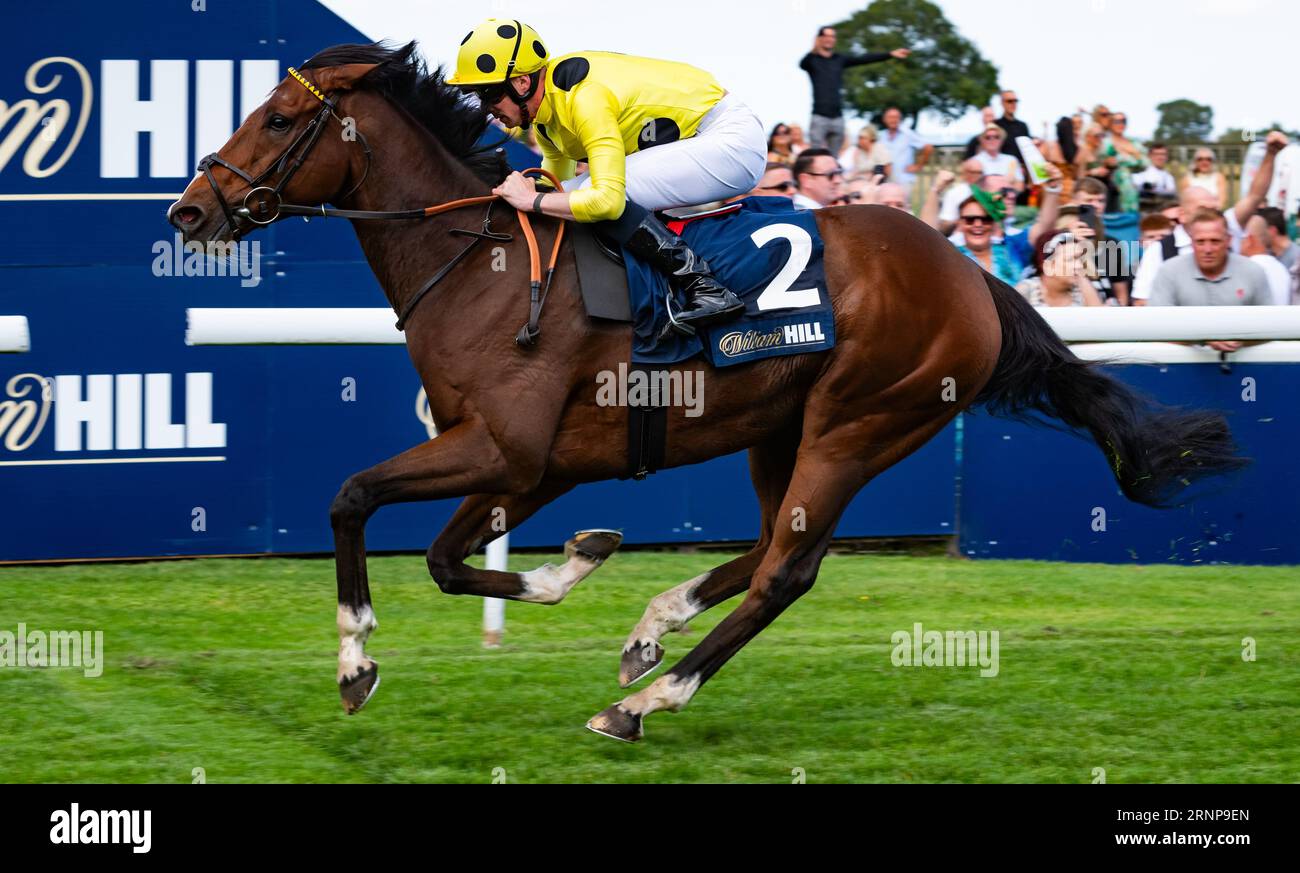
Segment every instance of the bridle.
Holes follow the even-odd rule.
[[[406,321],[426,295],[482,240],[513,242],[511,234],[493,232],[490,225],[492,205],[500,198],[496,195],[470,197],[422,208],[394,211],[351,210],[284,203],[281,195],[288,183],[302,166],[319,140],[331,116],[347,129],[337,111],[337,103],[293,67],[288,67],[288,73],[322,103],[321,108],[306,127],[262,172],[255,176],[229,163],[214,153],[205,156],[196,167],[205,176],[231,228],[232,238],[237,240],[243,232],[239,219],[245,218],[256,226],[267,226],[289,216],[382,220],[422,219],[475,204],[488,204],[480,230],[451,229],[450,234],[470,236],[472,240],[415,293],[398,312],[397,330],[404,330]],[[564,233],[564,220],[558,226],[543,287],[537,242],[526,212],[516,210],[529,249],[530,261],[530,313],[528,321],[514,338],[518,345],[531,348],[540,332],[539,319],[551,283]],[[223,167],[252,186],[244,197],[242,207],[232,208],[213,176],[213,165]],[[361,144],[366,158],[366,166],[359,180],[342,196],[330,199],[344,200],[359,189],[368,176],[372,162],[372,152],[364,135],[354,127],[350,130]],[[522,173],[545,176],[558,191],[561,187],[556,177],[544,169],[530,168]],[[497,148],[508,139],[507,135],[495,143],[480,147],[476,151]],[[273,187],[263,184],[276,173],[283,173]]]
[[[261,173],[255,176],[229,163],[213,152],[199,162],[197,169],[204,174],[231,228],[233,237],[237,239],[243,232],[237,216],[262,227],[270,224],[289,214],[282,211],[283,204],[281,193],[304,163],[323,133],[331,116],[343,127],[344,123],[337,111],[337,104],[293,67],[288,67],[288,73],[320,101],[322,106],[310,122]],[[248,183],[252,188],[245,194],[242,208],[232,209],[214,178],[212,168],[215,164],[223,167]],[[372,161],[372,154],[367,140],[361,132],[352,128],[364,151],[367,165],[360,178],[339,200],[345,199],[359,189],[368,176]],[[262,184],[276,173],[283,173],[273,187]]]

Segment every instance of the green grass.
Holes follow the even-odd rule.
[[[624,696],[616,681],[620,646],[651,596],[726,559],[718,554],[626,553],[614,557],[558,606],[508,605],[506,645],[492,652],[480,648],[481,600],[442,595],[417,556],[371,558],[369,566],[379,626],[367,649],[381,664],[382,686],[363,713],[345,716],[334,683],[336,645],[333,563],[325,560],[199,560],[130,565],[0,568],[0,629],[101,629],[106,661],[102,677],[86,679],[79,670],[1,668],[0,782],[189,782],[194,767],[204,767],[208,782],[491,781],[496,767],[511,781],[790,781],[796,767],[811,781],[1089,782],[1099,766],[1109,782],[1298,781],[1300,774],[1300,576],[1296,568],[1109,566],[868,556],[829,556],[815,588],[728,664],[682,713],[650,716],[643,744],[625,745],[582,730],[587,717]],[[898,668],[891,663],[890,635],[919,621],[928,629],[1000,631],[1000,674],[985,680],[973,668]],[[694,645],[734,604],[726,604],[665,639],[669,665]],[[1242,637],[1257,640],[1258,660],[1242,661]],[[513,555],[514,569],[535,567],[545,556]]]

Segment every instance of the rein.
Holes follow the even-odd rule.
[[[403,220],[422,219],[474,205],[487,204],[481,230],[451,229],[449,234],[471,236],[471,241],[419,289],[398,312],[397,330],[402,330],[420,302],[484,239],[502,242],[514,241],[512,235],[491,231],[492,205],[501,198],[495,194],[464,198],[422,208],[393,211],[352,210],[284,203],[281,194],[294,174],[301,168],[322,134],[331,116],[342,125],[336,103],[294,68],[289,66],[288,73],[322,103],[322,107],[303,131],[277,156],[263,172],[255,176],[227,162],[214,152],[203,158],[196,168],[206,177],[236,240],[242,233],[238,219],[243,218],[258,226],[267,226],[289,216],[336,218],[355,220]],[[530,262],[530,311],[528,320],[515,337],[515,343],[524,348],[533,347],[540,333],[539,320],[551,284],[564,234],[564,221],[560,219],[543,282],[538,244],[527,213],[521,209],[516,211],[528,247]],[[231,209],[213,175],[212,166],[221,166],[251,185],[240,207]],[[366,167],[359,181],[338,199],[345,199],[357,191],[368,177],[372,162],[372,152],[363,134],[354,129],[365,153]],[[559,191],[562,186],[553,174],[541,168],[529,168],[521,174],[543,176]],[[284,173],[274,187],[263,184],[276,172]]]

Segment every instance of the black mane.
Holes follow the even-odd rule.
[[[385,43],[337,45],[323,50],[304,62],[302,69],[307,70],[358,63],[379,65],[358,82],[358,87],[374,90],[405,110],[431,133],[456,157],[480,178],[491,184],[498,184],[507,173],[506,161],[495,150],[473,151],[489,125],[487,112],[465,97],[459,89],[447,84],[441,66],[430,72],[416,50],[416,42],[412,41],[397,48]]]

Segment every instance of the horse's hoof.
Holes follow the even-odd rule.
[[[662,662],[664,654],[664,648],[657,642],[648,640],[622,652],[619,676],[620,686],[625,688],[635,683],[658,667]]]
[[[369,667],[362,668],[355,677],[340,682],[339,687],[343,708],[348,715],[354,714],[364,707],[379,686],[379,680],[377,663],[372,662]]]
[[[565,543],[565,551],[566,557],[571,557],[576,554],[597,562],[602,562],[610,556],[621,544],[623,538],[621,533],[613,530],[599,529],[577,531],[573,537]]]
[[[641,716],[629,712],[619,704],[614,704],[601,712],[588,721],[586,728],[595,733],[628,743],[638,742],[643,736]]]

